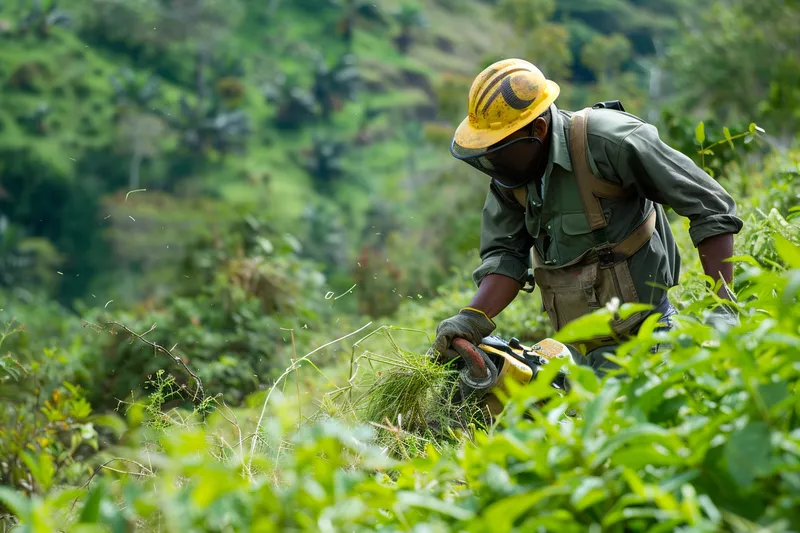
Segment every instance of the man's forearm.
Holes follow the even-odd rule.
[[[482,311],[491,318],[495,317],[513,301],[523,286],[515,280],[506,276],[498,274],[489,274],[482,280],[479,289],[468,306]]]
[[[710,276],[715,282],[720,279],[720,273],[727,284],[730,285],[733,279],[733,263],[724,261],[733,256],[733,234],[728,233],[710,237],[700,242],[697,247],[703,269],[706,275]],[[729,299],[727,292],[723,286],[718,293],[722,298]]]

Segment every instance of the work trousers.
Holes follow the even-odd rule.
[[[590,367],[601,377],[609,370],[618,368],[618,365],[607,360],[605,356],[615,354],[620,344],[614,344],[607,346],[597,348],[588,352],[580,363]],[[668,331],[672,329],[672,323],[670,317],[678,312],[677,311],[666,296],[652,312],[663,314],[659,320],[660,326],[655,329],[655,331]],[[651,349],[652,353],[656,353],[662,348],[662,344],[657,344]]]

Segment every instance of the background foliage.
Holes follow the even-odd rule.
[[[114,531],[343,530],[463,531],[548,529],[585,530],[785,531],[797,525],[797,393],[800,148],[797,143],[800,6],[795,1],[507,0],[224,0],[19,0],[0,3],[0,483],[0,521],[37,531],[102,524]],[[563,87],[558,106],[572,110],[602,100],[621,99],[627,110],[657,125],[663,138],[703,167],[734,195],[746,225],[735,241],[741,326],[721,332],[702,322],[711,300],[683,218],[668,212],[683,259],[682,281],[670,294],[684,317],[665,364],[645,351],[657,338],[645,333],[622,352],[634,380],[615,377],[602,381],[576,367],[576,389],[541,408],[533,404],[553,392],[540,385],[515,392],[505,418],[484,432],[463,419],[452,430],[380,416],[405,412],[400,399],[421,375],[428,389],[453,377],[419,362],[437,323],[471,298],[486,180],[448,155],[452,130],[463,118],[473,75],[493,60],[511,56],[528,58]],[[536,293],[518,298],[498,319],[498,334],[533,341],[553,334]],[[379,389],[388,372],[409,388]],[[391,390],[380,406],[371,393]],[[418,401],[415,409],[429,413],[433,403]]]

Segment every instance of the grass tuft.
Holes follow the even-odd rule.
[[[368,360],[372,372],[366,379],[366,390],[355,402],[353,406],[357,418],[374,426],[377,430],[376,441],[391,455],[398,458],[407,458],[424,454],[425,447],[430,444],[437,449],[460,442],[477,428],[484,426],[484,417],[478,402],[473,399],[454,403],[453,399],[458,391],[458,371],[451,365],[439,365],[428,355],[404,351],[393,342],[388,354],[366,352],[361,356]]]

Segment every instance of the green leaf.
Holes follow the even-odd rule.
[[[768,409],[770,409],[781,402],[788,397],[789,393],[786,381],[780,381],[778,382],[774,382],[763,384],[758,387],[758,392]]]
[[[771,451],[769,427],[763,421],[751,422],[743,428],[735,432],[724,446],[724,456],[727,462],[728,472],[738,485],[742,487],[749,487],[755,480],[757,476],[766,472],[769,466]]]
[[[659,449],[653,446],[652,443],[644,443],[632,445],[616,451],[610,455],[613,464],[625,466],[634,469],[638,469],[646,467],[649,465],[655,466],[679,465],[683,464],[681,458],[674,455],[671,451],[664,448]]]
[[[596,336],[610,335],[611,329],[609,322],[610,314],[602,311],[602,315],[591,314],[585,315],[567,324],[554,336],[554,340],[564,343],[570,343],[579,341]]]
[[[702,145],[705,141],[704,122],[702,121],[698,123],[698,124],[695,131],[695,135],[698,142]]]
[[[421,493],[404,491],[397,494],[397,501],[399,505],[407,507],[414,507],[427,509],[441,514],[449,516],[457,520],[470,520],[474,515],[473,511],[450,503],[433,498]]]
[[[734,263],[738,262],[741,263],[745,263],[755,267],[761,267],[760,263],[753,257],[749,255],[740,255],[736,256],[732,256],[724,261]]]
[[[700,494],[697,499],[700,506],[711,521],[712,523],[717,524],[722,521],[722,516],[718,509],[709,496],[705,494]]]
[[[800,268],[800,246],[795,245],[785,237],[779,233],[776,232],[774,235],[776,251],[783,261],[791,268]]]
[[[105,483],[101,480],[92,486],[84,503],[78,523],[93,524],[98,522],[100,515],[100,505],[106,490]]]
[[[608,499],[608,491],[605,486],[605,482],[602,478],[596,477],[588,477],[583,479],[579,486],[575,489],[571,496],[570,500],[572,504],[577,510],[581,511],[601,501]]]
[[[129,529],[127,521],[123,514],[123,510],[113,502],[106,498],[102,498],[100,505],[100,510],[101,522],[109,526],[111,530],[111,533],[126,533]]]
[[[750,123],[748,129],[751,135],[756,135],[757,127],[755,123]]]
[[[590,465],[596,466],[601,464],[619,449],[626,445],[632,453],[628,455],[624,453],[614,459],[630,461],[633,468],[640,466],[640,457],[645,455],[656,464],[662,465],[680,463],[680,458],[671,453],[674,446],[670,440],[670,436],[667,430],[654,424],[645,423],[620,429],[608,437],[596,454],[590,461]],[[641,447],[628,446],[637,439],[647,439],[646,443]],[[660,453],[655,450],[648,452],[647,448],[652,448],[657,444],[661,445],[667,453]]]
[[[734,149],[734,145],[732,139],[732,137],[730,131],[728,127],[723,127],[723,131],[725,138],[732,149]]]
[[[606,411],[619,394],[620,388],[620,383],[616,379],[605,383],[598,396],[593,399],[586,409],[585,417],[581,435],[584,440],[593,434],[601,424],[606,415]]]
[[[520,494],[499,500],[488,506],[482,513],[485,522],[491,525],[493,531],[511,531],[513,523],[522,515],[537,510],[536,506],[539,502],[561,495],[565,496],[572,493],[572,488],[564,485],[552,485],[536,490]],[[419,494],[420,498],[430,501],[430,497]]]
[[[0,501],[18,516],[24,519],[26,517],[30,514],[31,502],[23,494],[5,486],[0,486]]]

